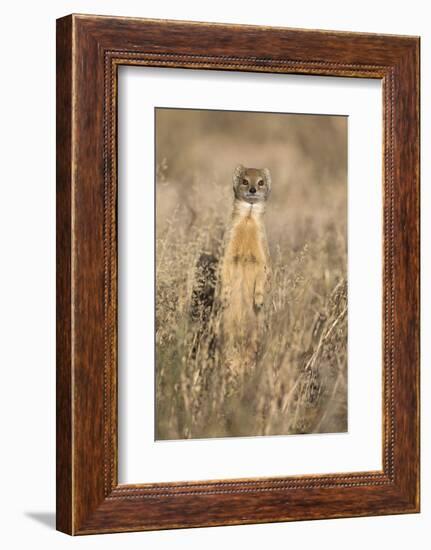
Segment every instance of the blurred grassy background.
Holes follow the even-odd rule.
[[[347,431],[347,117],[334,116],[167,109],[156,109],[156,438],[166,439]],[[273,188],[267,207],[266,224],[274,274],[269,313],[269,328],[262,356],[254,374],[242,382],[241,391],[230,393],[217,352],[210,352],[210,333],[189,318],[190,300],[195,278],[195,265],[202,251],[220,257],[223,234],[230,217],[232,204],[232,172],[238,163],[251,167],[271,169]]]

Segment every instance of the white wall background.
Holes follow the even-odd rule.
[[[385,546],[394,550],[409,547],[420,549],[429,547],[425,539],[431,521],[430,430],[431,410],[429,365],[431,358],[430,338],[423,338],[422,355],[422,454],[422,514],[416,515],[263,525],[71,538],[54,531],[55,409],[55,25],[56,18],[71,12],[273,25],[297,27],[421,35],[422,44],[422,152],[431,150],[431,123],[429,101],[431,94],[431,32],[426,1],[411,0],[407,3],[396,0],[348,2],[341,0],[303,0],[291,3],[268,0],[263,4],[224,0],[208,3],[197,0],[140,2],[136,0],[59,0],[41,3],[16,0],[3,5],[0,35],[2,56],[0,116],[1,141],[0,260],[0,345],[2,379],[0,396],[1,456],[0,514],[2,546],[6,548],[30,547],[59,549],[73,546],[81,548],[168,548],[211,548],[243,546],[257,548],[280,545],[300,548],[362,549],[368,546]],[[431,213],[430,166],[427,155],[422,154],[422,310],[423,335],[431,331]]]

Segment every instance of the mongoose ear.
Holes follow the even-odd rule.
[[[270,172],[268,168],[264,168],[262,171],[263,173],[267,184],[268,190],[269,192],[271,189],[272,181]]]
[[[234,189],[243,178],[245,171],[245,170],[244,166],[240,164],[235,169],[233,175],[233,185]]]

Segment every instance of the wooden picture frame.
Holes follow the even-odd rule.
[[[233,25],[73,15],[57,20],[57,529],[69,534],[82,534],[390,514],[419,512],[419,38],[415,37]],[[122,65],[317,75],[381,79],[383,86],[384,167],[383,338],[383,470],[368,472],[200,482],[119,485],[117,473],[117,243],[116,238],[117,156],[117,68]]]

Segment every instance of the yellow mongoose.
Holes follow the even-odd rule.
[[[265,206],[271,190],[271,177],[268,169],[246,168],[240,164],[234,171],[233,180],[234,201],[231,221],[226,237],[219,282],[222,311],[222,329],[226,363],[234,374],[241,374],[253,368],[260,345],[264,323],[264,305],[267,300],[270,276],[270,259],[264,223]]]

